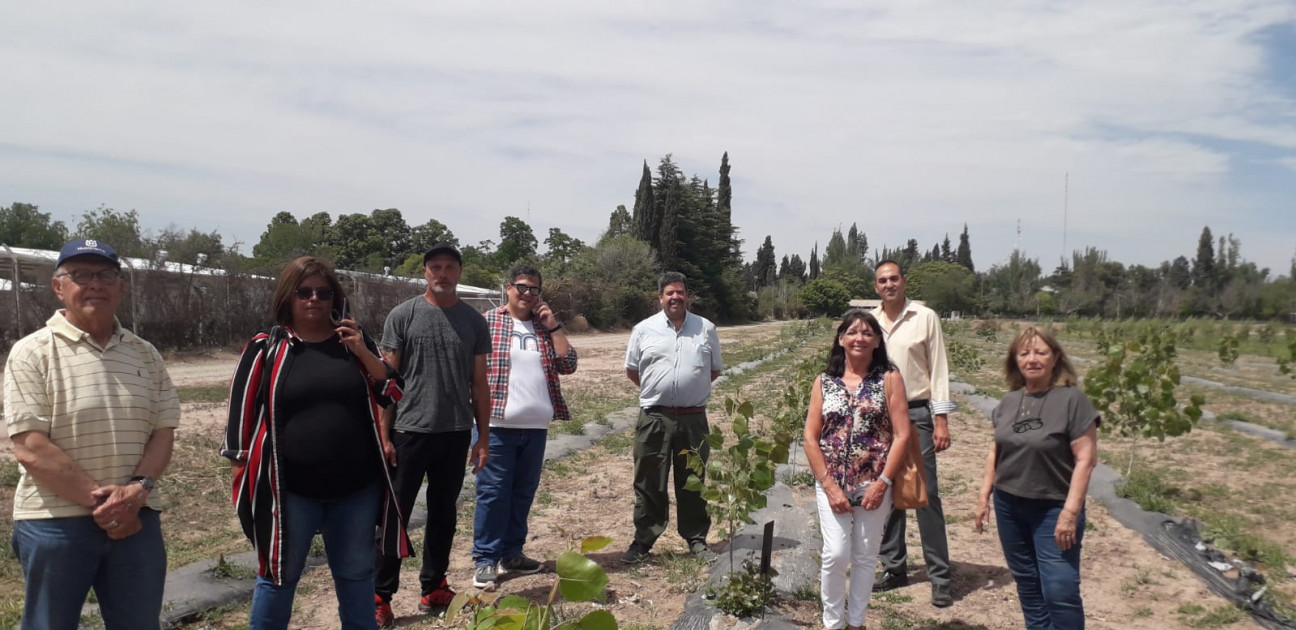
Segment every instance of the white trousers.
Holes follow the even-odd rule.
[[[830,630],[839,630],[847,625],[862,628],[874,581],[876,564],[885,525],[892,509],[892,492],[888,489],[880,506],[873,511],[854,506],[850,512],[840,514],[832,512],[822,486],[816,482],[817,507],[823,541],[821,568],[821,593],[824,627]],[[850,573],[849,599],[847,599],[847,569]]]

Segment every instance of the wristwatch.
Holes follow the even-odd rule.
[[[146,476],[132,476],[128,481],[128,483],[139,483],[146,491],[151,492],[155,487],[156,483],[154,479]]]

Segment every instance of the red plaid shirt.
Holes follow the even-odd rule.
[[[510,366],[511,337],[514,320],[505,306],[484,314],[491,335],[492,351],[487,357],[488,381],[491,397],[491,422],[503,420],[508,394]],[[565,356],[558,357],[550,332],[541,326],[536,326],[536,334],[542,344],[541,361],[554,411],[554,420],[567,421],[572,418],[561,392],[559,375],[575,373],[577,366],[577,354],[573,345]]]

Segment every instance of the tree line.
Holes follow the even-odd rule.
[[[465,260],[464,284],[498,288],[509,268],[522,260],[537,265],[544,274],[547,298],[564,317],[584,316],[593,327],[612,328],[630,324],[656,310],[655,279],[662,270],[683,271],[690,279],[696,311],[722,323],[839,314],[853,298],[874,298],[873,270],[881,260],[896,260],[907,273],[910,295],[940,311],[980,315],[1033,316],[1280,318],[1296,311],[1296,258],[1288,275],[1269,280],[1269,272],[1242,258],[1240,241],[1232,234],[1215,238],[1205,226],[1193,257],[1180,256],[1154,267],[1112,261],[1104,250],[1086,246],[1045,274],[1039,260],[1015,250],[1006,261],[979,272],[973,264],[969,228],[965,223],[954,244],[948,233],[928,248],[912,237],[902,246],[870,247],[868,236],[856,225],[832,230],[822,251],[817,242],[804,258],[800,252],[777,255],[771,234],[764,237],[752,260],[743,260],[743,242],[733,221],[731,170],[728,153],[721,156],[715,187],[695,174],[686,176],[668,153],[653,168],[644,160],[630,210],[623,204],[612,210],[598,240],[588,244],[554,227],[541,240],[526,221],[511,215],[501,221],[497,239],[463,244],[448,226],[435,218],[412,227],[396,207],[334,216],[322,211],[299,218],[286,210],[273,215],[248,256],[241,253],[243,243],[225,243],[221,234],[171,226],[155,233],[142,229],[136,210],[122,212],[102,206],[84,213],[71,228],[28,203],[0,207],[0,244],[54,250],[71,237],[97,238],[113,245],[124,256],[175,261],[243,273],[274,276],[286,261],[307,253],[327,257],[340,269],[413,277],[421,276],[422,252],[443,241],[460,247]]]

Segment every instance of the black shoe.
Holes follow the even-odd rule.
[[[627,564],[637,564],[646,560],[649,554],[649,549],[641,546],[637,543],[632,543],[627,550],[621,557],[621,562]]]
[[[883,592],[909,585],[909,581],[906,573],[893,573],[889,571],[884,571],[877,578],[872,588],[872,592]]]
[[[690,543],[690,554],[703,560],[709,562],[717,558],[717,554],[711,550],[703,540],[698,540]]]
[[[931,602],[934,607],[943,608],[953,605],[953,598],[949,584],[933,584]]]

